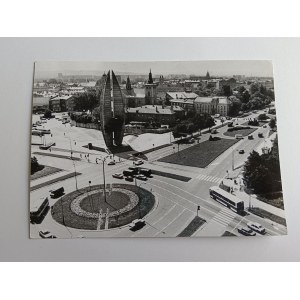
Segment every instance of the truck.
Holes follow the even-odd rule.
[[[151,170],[152,169],[140,168],[139,173],[146,176],[146,177],[150,177],[152,173]]]

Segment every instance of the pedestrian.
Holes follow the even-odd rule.
[[[80,152],[80,158],[82,158],[82,154]]]
[[[65,137],[65,133],[64,131],[64,135]]]
[[[74,142],[75,144],[76,146],[76,141]]]

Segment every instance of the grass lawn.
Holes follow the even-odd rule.
[[[235,137],[236,134],[241,134],[242,136],[246,136],[252,133],[256,130],[258,129],[256,128],[252,128],[248,129],[245,129],[237,130],[229,132],[228,131],[223,134],[226,136]]]
[[[261,121],[257,122],[260,124],[256,126],[254,125],[248,125],[248,121],[245,122],[240,125],[245,126],[247,126],[260,127],[268,123],[265,122],[259,122]]]
[[[47,176],[51,174],[55,174],[54,173],[62,171],[62,169],[57,168],[49,166],[43,166],[43,169],[40,170],[36,172],[30,176],[30,180],[34,180],[42,177]]]
[[[105,204],[104,201],[104,197],[96,193],[94,200],[91,204],[88,194],[89,189],[88,187],[70,193],[64,196],[55,203],[51,211],[52,216],[55,221],[66,226],[74,228],[90,230],[96,230],[98,221],[97,219],[80,216],[76,214],[71,210],[70,205],[73,200],[80,195],[86,194],[87,198],[83,199],[81,203],[81,208],[91,212],[98,212],[101,205],[102,212],[106,212],[106,207],[109,207],[111,211],[119,209],[125,206],[129,202],[129,198],[124,194],[120,197],[119,193],[115,192],[112,192],[111,196]],[[137,194],[139,198],[139,205],[135,206],[133,209],[118,216],[112,217],[109,218],[109,228],[121,227],[130,223],[135,219],[143,218],[147,214],[148,214],[155,204],[155,198],[153,194],[142,188],[134,185],[120,184],[113,184],[113,188],[123,188],[131,191]],[[103,185],[90,186],[92,190],[103,188]],[[104,229],[105,225],[103,222],[100,229]]]
[[[47,181],[36,185],[31,187],[30,186],[30,191],[34,191],[35,190],[43,187],[46,186],[50,185],[54,183],[68,179],[74,177],[75,179],[75,172],[73,172],[68,174],[52,179]],[[78,176],[82,174],[76,171],[76,176]]]
[[[206,221],[198,216],[196,216],[189,224],[178,236],[179,237],[189,237],[197,231]]]
[[[286,220],[283,218],[273,214],[260,208],[252,208],[248,211],[260,217],[269,219],[270,220],[282,225],[286,226]]]
[[[175,153],[160,159],[158,161],[175,164],[196,167],[200,168],[204,168],[207,166],[225,151],[237,142],[239,141],[235,139],[220,139],[215,141],[205,141],[201,143],[183,150],[178,153]]]
[[[161,171],[151,169],[152,173],[152,174],[160,176],[169,178],[185,182],[187,182],[192,179],[192,178],[180,175],[169,173]]]

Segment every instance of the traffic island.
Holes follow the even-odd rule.
[[[151,211],[155,203],[155,198],[152,193],[138,186],[122,184],[113,184],[112,189],[106,188],[106,198],[104,195],[103,185],[95,185],[78,190],[65,195],[54,204],[51,211],[53,219],[57,222],[65,226],[85,230],[110,229],[126,225],[137,219],[141,219]]]

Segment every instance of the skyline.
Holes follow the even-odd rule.
[[[46,78],[56,78],[60,72],[64,75],[101,75],[109,70],[113,70],[118,75],[144,75],[149,73],[150,69],[154,75],[179,75],[183,74],[188,75],[205,76],[207,71],[209,72],[211,76],[226,76],[241,75],[259,77],[273,77],[272,61],[262,60],[231,60],[227,61],[221,60],[212,60],[208,61],[157,61],[125,62],[96,62],[74,61],[41,61],[35,62],[35,79]]]

